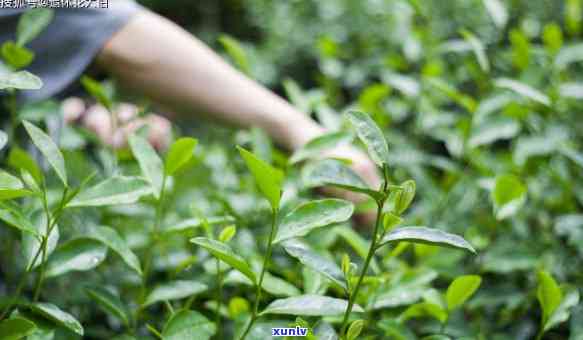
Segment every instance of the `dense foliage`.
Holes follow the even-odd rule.
[[[222,139],[196,128],[180,130],[177,139],[168,151],[159,155],[138,132],[125,150],[113,151],[82,128],[60,125],[57,101],[21,106],[16,101],[17,90],[39,88],[41,81],[24,70],[33,57],[25,47],[50,18],[50,12],[33,11],[14,42],[2,42],[1,54],[6,69],[0,78],[9,117],[1,137],[3,168],[0,172],[0,336],[10,339],[131,338],[193,339],[269,338],[273,327],[308,327],[310,339],[461,339],[583,339],[583,305],[580,301],[583,258],[583,122],[578,111],[582,109],[583,4],[580,0],[356,1],[142,1],[186,25],[223,51],[241,71],[283,92],[296,105],[333,131],[290,156],[276,149],[261,131],[220,131]],[[377,164],[385,182],[380,188],[369,188],[339,160],[319,160],[322,150],[350,141],[363,147]],[[371,196],[370,202],[355,206],[344,200],[319,197],[311,188],[323,185],[337,186]],[[115,113],[118,93],[87,78],[83,83],[91,96]],[[354,211],[373,208],[377,211],[376,224],[358,228],[349,220]],[[205,20],[189,22],[180,6],[187,6]]]

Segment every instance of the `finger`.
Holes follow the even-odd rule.
[[[61,103],[61,109],[64,120],[66,124],[70,124],[79,119],[83,113],[86,109],[85,102],[81,98],[77,97],[70,97],[66,99]]]

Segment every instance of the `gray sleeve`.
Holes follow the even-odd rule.
[[[35,52],[35,61],[26,69],[40,77],[44,83],[43,89],[33,91],[21,91],[21,99],[25,101],[36,101],[45,99],[60,93],[77,80],[92,61],[109,38],[124,26],[135,13],[139,11],[140,6],[132,1],[110,0],[108,9],[56,9],[54,18],[45,31],[27,46]],[[16,24],[20,13],[15,11],[11,13],[5,12],[0,17],[0,43],[9,39],[14,39]]]

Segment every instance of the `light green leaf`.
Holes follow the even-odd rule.
[[[0,130],[0,150],[2,150],[6,145],[8,141],[8,137],[6,133],[2,130]]]
[[[408,180],[400,185],[401,189],[391,191],[387,200],[387,202],[392,211],[399,215],[400,215],[409,207],[415,196],[416,188],[416,183],[412,180]]]
[[[494,204],[494,209],[497,219],[501,220],[516,214],[518,211],[526,202],[527,190],[526,186],[520,181],[520,179],[513,175],[505,174],[507,175],[500,175],[496,177],[494,187],[491,193],[491,198]]]
[[[93,240],[83,239],[76,239],[59,246],[51,256],[47,264],[46,277],[52,277],[64,274],[73,271],[86,271],[94,268],[101,264],[106,257],[107,251],[107,247]]]
[[[250,65],[245,51],[238,41],[228,35],[222,34],[218,39],[225,49],[227,53],[235,63],[238,68],[245,74],[250,75]]]
[[[258,187],[261,192],[270,203],[273,209],[276,210],[279,208],[279,204],[282,192],[282,186],[284,178],[283,172],[280,170],[273,167],[250,152],[240,147],[237,147],[241,156],[245,161],[248,168],[252,174]]]
[[[449,286],[446,293],[446,297],[447,307],[449,311],[451,311],[464,304],[475,292],[481,284],[481,277],[476,275],[464,275],[456,278]]]
[[[134,134],[129,137],[129,143],[134,156],[138,162],[142,173],[152,186],[154,195],[159,200],[162,191],[163,173],[164,175],[162,161],[154,149],[145,138]]]
[[[525,33],[520,29],[512,29],[509,34],[509,39],[511,43],[512,49],[512,62],[515,67],[520,70],[524,70],[529,66],[530,60],[530,52],[531,48],[530,43]]]
[[[355,130],[359,138],[365,145],[371,158],[379,167],[383,167],[384,164],[388,165],[389,161],[388,146],[385,138],[381,130],[368,114],[357,111],[351,111],[347,113],[348,119]]]
[[[277,234],[273,242],[276,243],[293,238],[305,236],[314,229],[326,226],[332,224],[346,221],[350,218],[354,210],[353,204],[347,201],[338,199],[326,199],[322,200],[316,200],[305,203],[297,207],[285,216],[280,223]]]
[[[163,340],[190,340],[194,339],[201,340],[208,340],[216,333],[216,326],[201,314],[195,311],[185,310],[181,310],[174,314],[166,324],[162,333]]]
[[[471,32],[467,30],[463,29],[460,33],[461,33],[464,39],[471,45],[473,52],[477,59],[478,63],[483,71],[487,73],[490,71],[490,65],[485,51],[485,47],[483,43]]]
[[[227,245],[218,241],[213,240],[203,237],[198,237],[190,240],[190,242],[198,245],[204,248],[215,257],[224,262],[228,264],[232,267],[239,271],[250,279],[254,284],[256,281],[256,276],[245,259],[238,255]]]
[[[1,45],[1,53],[3,60],[15,69],[20,69],[30,65],[34,58],[34,53],[30,50],[24,47],[18,45],[11,41],[7,41]]]
[[[109,291],[109,290],[99,286],[89,286],[85,288],[85,291],[89,297],[95,301],[104,311],[113,315],[121,320],[124,324],[124,325],[128,326],[130,322],[130,314],[127,307],[123,303],[118,296]]]
[[[205,291],[209,288],[207,285],[196,281],[178,280],[177,281],[167,282],[158,286],[152,290],[146,299],[144,306],[148,306],[158,302],[165,301],[182,299]]]
[[[17,147],[12,147],[9,154],[8,159],[8,164],[12,167],[16,169],[20,169],[25,170],[33,177],[37,184],[37,185],[43,182],[43,177],[42,173],[40,169],[33,158],[27,153],[23,150]]]
[[[332,159],[319,161],[308,165],[303,169],[302,177],[305,187],[333,186],[347,190],[366,194],[374,198],[380,198],[379,194],[375,191],[369,188],[365,182],[351,169],[338,160],[333,160]]]
[[[40,78],[26,71],[18,71],[20,72],[4,73],[0,73],[0,90],[8,89],[29,90],[37,90],[43,87],[43,83]]]
[[[502,1],[498,0],[483,0],[483,3],[494,23],[499,29],[503,29],[505,27],[509,17],[507,10],[504,5]]]
[[[47,134],[37,127],[27,121],[23,121],[24,126],[35,145],[41,152],[53,168],[66,188],[68,186],[67,181],[67,176],[64,158],[61,152],[51,138]]]
[[[16,34],[17,44],[21,46],[27,44],[37,37],[50,23],[54,16],[54,12],[52,9],[42,8],[35,8],[27,11],[20,17],[16,30]]]
[[[560,288],[556,282],[550,274],[544,271],[538,271],[538,277],[537,298],[541,307],[542,311],[542,326],[546,325],[550,318],[561,303],[563,299],[563,294]]]
[[[178,170],[183,166],[193,157],[193,153],[195,148],[197,144],[197,140],[193,138],[184,137],[186,138],[181,138],[175,141],[170,148],[166,157],[165,164],[165,171],[167,175],[171,176]]]
[[[5,340],[18,340],[26,337],[32,334],[36,329],[36,325],[32,322],[26,319],[18,317],[6,319],[0,322],[0,339]]]
[[[152,190],[146,181],[140,178],[134,177],[115,176],[107,179],[83,191],[67,204],[67,207],[105,206],[110,205],[132,204],[138,201],[140,197],[150,194]]]
[[[520,125],[516,120],[505,118],[501,118],[497,119],[494,119],[487,121],[472,129],[471,135],[468,141],[468,146],[472,148],[485,145],[489,145],[496,141],[501,140],[511,139],[518,135],[520,131]]]
[[[48,303],[37,303],[29,305],[32,312],[41,316],[51,321],[60,326],[68,329],[79,335],[84,336],[84,330],[81,324],[71,315],[63,311],[56,306],[52,304]]]
[[[180,221],[163,228],[163,232],[167,233],[178,232],[183,232],[192,231],[201,227],[206,223],[209,225],[218,225],[230,223],[234,223],[235,219],[231,216],[211,216],[203,219],[197,218],[191,218]]]
[[[518,81],[512,79],[504,78],[499,78],[494,81],[495,85],[500,88],[508,89],[535,102],[542,104],[546,106],[550,106],[551,102],[550,98],[541,92],[528,85]]]
[[[304,146],[293,153],[289,160],[291,164],[294,164],[310,158],[317,158],[322,157],[325,152],[337,146],[350,142],[353,136],[345,132],[332,132],[317,137],[308,142]]]
[[[571,313],[572,308],[578,305],[580,297],[579,292],[577,288],[571,288],[565,295],[560,304],[550,316],[547,321],[544,325],[543,330],[547,331],[556,326],[568,320]]]
[[[570,64],[583,61],[583,43],[579,43],[575,44],[562,47],[557,54],[554,61],[554,65],[557,69],[562,70],[569,66]]]
[[[27,264],[31,269],[37,267],[41,262],[42,252],[37,258],[36,262],[32,263],[34,258],[41,246],[41,240],[32,234],[27,233],[22,235],[22,250]],[[33,216],[32,221],[37,235],[46,235],[48,232],[48,228],[46,220],[46,215],[38,213]],[[47,257],[54,251],[57,246],[60,236],[59,227],[55,224],[48,238],[47,245],[47,249],[46,253]]]
[[[365,321],[361,319],[352,322],[346,334],[346,339],[349,340],[354,340],[358,338],[364,327],[365,323]]]
[[[119,234],[116,230],[106,226],[90,226],[81,228],[79,229],[77,238],[85,238],[99,241],[118,254],[127,265],[141,275],[142,273],[138,257],[133,253],[124,239]]]
[[[399,242],[404,241],[418,243],[448,247],[468,250],[473,253],[477,253],[468,242],[458,235],[448,233],[435,228],[420,227],[414,226],[416,227],[402,227],[394,229],[383,237],[379,243],[379,247],[388,243]]]
[[[23,183],[17,177],[13,176],[6,172],[0,169],[0,200],[8,200],[25,196],[31,195],[33,193],[30,191],[25,189]]]
[[[294,285],[278,277],[274,276],[268,272],[265,272],[264,277],[262,284],[262,289],[272,295],[277,296],[294,296],[302,294]],[[225,283],[230,283],[243,284],[253,286],[253,282],[248,278],[238,271],[230,271],[225,278]]]
[[[6,224],[13,227],[33,235],[38,235],[37,229],[27,217],[22,213],[22,209],[19,205],[0,202],[0,219]]]
[[[101,84],[97,81],[88,76],[83,76],[81,79],[81,83],[86,91],[102,105],[107,109],[110,113],[114,111],[113,102],[109,95]]]
[[[218,238],[221,242],[225,243],[229,242],[235,235],[236,233],[236,226],[232,225],[225,227],[221,232]]]
[[[289,255],[296,258],[305,266],[321,274],[347,291],[347,285],[341,270],[336,263],[318,254],[307,246],[307,245],[297,240],[288,240],[283,243],[283,247]]]
[[[563,44],[563,36],[561,28],[557,23],[552,22],[545,25],[543,31],[542,39],[547,50],[551,55],[555,55],[561,48]]]
[[[383,227],[386,233],[393,229],[398,225],[402,223],[403,219],[398,216],[393,214],[390,212],[385,212],[383,216]]]
[[[345,300],[318,295],[310,294],[275,300],[264,309],[259,315],[272,314],[296,315],[301,316],[331,316],[343,314],[347,308],[348,302]],[[365,312],[359,305],[355,304],[352,312]]]

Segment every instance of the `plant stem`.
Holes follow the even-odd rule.
[[[259,280],[256,286],[256,298],[252,312],[251,318],[245,330],[239,340],[244,340],[250,331],[253,325],[258,317],[258,311],[262,293],[262,285],[266,270],[268,266],[272,251],[273,245],[273,241],[277,231],[278,209],[273,209],[272,214],[273,217],[272,222],[267,249],[265,256]]]
[[[221,317],[220,310],[222,298],[222,274],[220,268],[220,262],[217,258],[216,260],[217,276],[217,305],[215,313],[216,313],[216,318],[215,322],[217,330],[217,339],[222,339]]]
[[[380,227],[382,219],[381,220],[384,203],[384,200],[380,200],[382,201],[377,202],[377,210],[375,226],[372,241],[360,275],[352,293],[349,295],[349,299],[347,308],[344,314],[343,320],[341,326],[341,336],[343,339],[345,333],[349,316],[352,311],[353,307],[358,295],[359,290],[365,275],[366,275],[368,268],[376,250],[377,238],[378,231]]]

